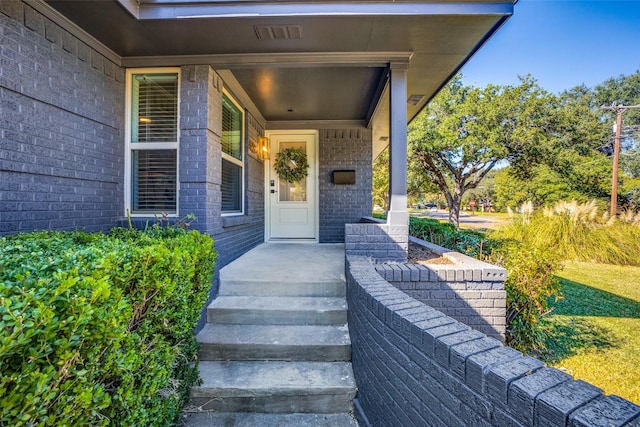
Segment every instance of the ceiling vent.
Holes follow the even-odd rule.
[[[425,97],[425,95],[415,94],[411,94],[413,95],[410,95],[407,101],[407,103],[416,106],[420,103],[422,102],[422,101]]]
[[[254,26],[257,37],[260,40],[285,40],[302,39],[302,27],[299,25],[270,25],[268,26]]]

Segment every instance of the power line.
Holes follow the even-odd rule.
[[[626,106],[621,104],[617,105],[613,104],[610,106],[602,106],[600,109],[616,111],[617,115],[616,120],[616,126],[615,128],[616,134],[614,146],[613,167],[612,178],[612,190],[611,199],[610,216],[615,217],[617,213],[617,199],[618,177],[618,167],[620,152],[620,141],[622,122],[622,115],[624,111],[631,109],[636,109],[640,108],[640,104],[632,106]]]

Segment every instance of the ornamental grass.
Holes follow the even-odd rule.
[[[559,202],[554,206],[534,213],[529,205],[521,211],[529,212],[513,220],[511,224],[491,234],[495,237],[527,242],[536,247],[545,246],[558,251],[562,258],[568,261],[594,262],[608,264],[640,266],[640,215],[632,212],[626,212],[611,219],[607,213],[601,214],[595,202],[579,203],[574,201],[570,202]]]

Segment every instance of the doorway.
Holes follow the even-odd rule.
[[[266,214],[267,219],[266,236],[266,241],[292,240],[318,242],[318,179],[317,174],[318,132],[313,130],[297,130],[295,131],[273,131],[267,132],[266,136],[270,138],[270,160],[266,172]],[[308,175],[300,181],[293,183],[279,177],[274,168],[276,154],[287,149],[298,149],[305,153],[309,164]]]

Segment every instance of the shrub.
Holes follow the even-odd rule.
[[[507,279],[504,284],[507,296],[506,343],[515,349],[528,353],[538,354],[545,349],[545,337],[540,324],[541,318],[550,312],[549,303],[550,298],[558,298],[560,287],[558,279],[555,275],[561,268],[562,259],[557,252],[547,247],[533,245],[529,242],[508,240],[493,240],[494,249],[492,253],[486,260],[492,263],[503,266],[507,271]]]
[[[17,426],[86,425],[169,425],[175,422],[192,386],[197,380],[196,343],[193,331],[209,292],[216,255],[211,238],[192,231],[154,227],[146,231],[116,230],[109,236],[101,234],[41,232],[0,238],[0,328],[4,332],[0,337],[0,404],[3,408],[0,424]]]
[[[548,301],[550,297],[556,296],[559,290],[558,283],[554,275],[561,267],[561,259],[557,251],[536,242],[533,238],[539,230],[528,222],[526,218],[518,218],[507,228],[509,232],[493,232],[487,235],[476,231],[456,229],[453,225],[432,219],[418,218],[411,218],[409,231],[411,235],[436,244],[503,267],[507,270],[507,280],[505,286],[507,297],[507,323],[506,340],[509,345],[523,352],[536,353],[544,349],[544,338],[538,321],[549,311]]]
[[[554,207],[535,213],[531,203],[522,206],[523,215],[515,218],[509,225],[489,234],[495,248],[489,261],[502,265],[507,269],[507,341],[511,346],[522,351],[538,353],[545,350],[545,338],[539,322],[542,317],[549,312],[549,298],[559,298],[559,283],[555,275],[562,267],[562,261],[571,260],[626,265],[640,265],[640,222],[638,216],[630,212],[613,219],[599,214],[596,202],[581,203],[558,202]]]
[[[473,257],[479,257],[490,250],[486,237],[483,233],[471,230],[462,230],[449,223],[444,223],[435,219],[410,217],[409,234],[420,239],[431,242],[440,246],[448,248]]]

